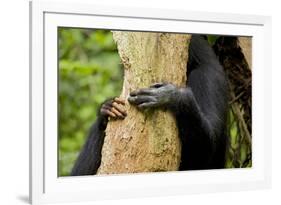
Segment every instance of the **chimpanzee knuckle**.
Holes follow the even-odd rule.
[[[125,100],[120,98],[116,98],[115,101],[119,104],[123,105],[124,107],[125,104]]]
[[[143,103],[139,105],[139,108],[144,109],[155,107],[157,104],[156,102],[145,102],[147,103]]]
[[[112,107],[118,107],[118,103],[114,102],[112,103]]]
[[[150,99],[146,96],[138,96],[136,100],[137,104],[139,104],[147,101]]]
[[[123,114],[126,114],[126,110],[124,106],[125,105],[120,104],[116,104],[118,105],[114,106],[117,110]]]
[[[118,103],[114,102],[112,104],[113,109],[114,108],[119,109],[119,107],[120,107]]]
[[[176,87],[172,84],[167,84],[166,87],[168,90],[174,90],[175,88]]]
[[[102,109],[106,110],[110,110],[111,108],[112,107],[108,105],[104,105],[103,104]]]
[[[133,102],[136,103],[139,101],[139,96],[136,96],[132,98]]]
[[[135,96],[139,94],[139,90],[135,90],[131,92],[130,91],[130,96],[134,97]]]
[[[164,85],[164,83],[155,83],[151,85],[150,88],[158,88]]]
[[[135,101],[134,101],[136,105],[137,103],[137,105],[146,101],[147,101],[147,100],[146,96],[137,96],[135,97]]]
[[[133,91],[129,93],[129,96],[133,97],[134,95],[135,97],[135,91]]]
[[[150,95],[154,95],[154,94],[157,89],[155,88],[144,88],[146,89],[142,89],[139,93],[139,95],[145,95],[149,96]]]
[[[129,103],[134,104],[135,102],[136,97],[135,96],[133,97],[132,96],[128,97],[128,99]]]
[[[100,108],[100,113],[102,114],[106,114],[105,111],[106,110],[102,108],[101,110]]]
[[[117,115],[109,110],[106,111],[110,117],[116,118],[117,116]]]
[[[155,102],[155,103],[159,101],[159,97],[155,97],[155,96],[151,98],[151,102]]]
[[[140,109],[144,109],[148,108],[148,107],[147,103],[141,103],[143,104],[139,104],[138,107]]]
[[[116,109],[113,107],[111,108],[111,112],[112,112],[119,117],[123,117],[122,113],[121,113]]]
[[[106,108],[103,104],[100,109],[101,112],[104,112]]]
[[[107,101],[102,105],[107,106],[111,106],[113,101],[111,100]]]
[[[109,115],[110,114],[109,110],[105,109],[103,111],[104,114]]]
[[[144,97],[145,101],[149,102],[153,100],[154,99],[154,95],[150,96],[152,95],[148,95]]]
[[[147,93],[148,92],[147,89],[141,89],[137,91],[136,95],[138,96],[139,95],[143,95]]]
[[[153,96],[157,94],[161,88],[152,88],[150,92],[151,95]]]

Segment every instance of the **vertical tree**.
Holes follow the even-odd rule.
[[[98,173],[102,174],[125,173],[146,172],[165,171],[178,170],[180,163],[181,145],[175,120],[169,112],[161,110],[149,110],[145,112],[140,112],[126,101],[126,108],[128,115],[126,119],[121,121],[109,121],[106,131],[106,135],[102,152],[102,161]],[[185,86],[186,80],[186,67],[188,55],[188,47],[191,35],[179,34],[141,32],[123,32],[115,31],[113,35],[118,47],[119,54],[124,66],[124,80],[121,98],[126,99],[130,92],[137,89],[147,87],[156,82],[171,82],[179,86]]]
[[[241,48],[242,52],[243,53],[247,63],[248,63],[249,69],[252,69],[252,38],[248,37],[239,37],[238,40],[239,40],[239,44]]]

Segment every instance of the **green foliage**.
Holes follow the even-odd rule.
[[[119,57],[116,46],[114,42],[110,31],[100,30],[81,29],[59,28],[58,32],[59,38],[59,175],[62,176],[68,175],[79,152],[84,142],[91,124],[95,121],[99,105],[107,98],[119,95],[122,87],[122,71]]]
[[[213,46],[216,41],[219,37],[218,35],[207,35],[207,39],[210,45]]]
[[[251,145],[248,144],[242,131],[240,130],[239,125],[239,119],[237,119],[233,112],[232,108],[230,108],[229,111],[228,130],[228,134],[229,140],[227,154],[226,159],[226,163],[225,167],[228,168],[234,168],[251,167],[252,165],[252,158],[251,160],[252,154]]]

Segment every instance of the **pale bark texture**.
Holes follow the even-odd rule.
[[[126,99],[126,108],[128,115],[124,120],[109,121],[102,151],[102,161],[98,173],[99,174],[131,173],[146,172],[169,171],[178,170],[180,163],[181,146],[175,119],[169,111],[153,110],[142,112],[129,104],[127,98],[130,92],[137,89],[148,87],[154,83],[161,82],[170,82],[180,86],[185,86],[186,80],[186,67],[188,56],[188,47],[190,39],[190,35],[180,34],[157,33],[145,32],[123,32],[115,31],[113,35],[118,47],[118,51],[124,66],[124,80],[121,98]]]
[[[247,62],[249,66],[249,69],[252,69],[252,38],[250,37],[239,37],[238,40],[239,40],[239,44],[241,48]]]

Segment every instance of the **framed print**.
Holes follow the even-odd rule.
[[[271,69],[271,18],[262,16],[165,10],[154,9],[118,8],[106,7],[88,4],[38,1],[30,3],[30,111],[30,202],[35,204],[151,196],[245,190],[270,187],[271,183],[271,112],[269,99],[271,99],[270,83]]]

